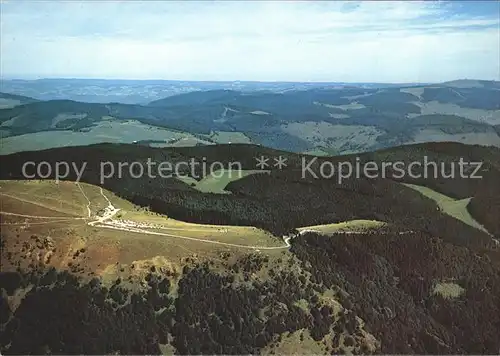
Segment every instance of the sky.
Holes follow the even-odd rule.
[[[402,83],[419,82],[439,82],[458,79],[500,80],[500,1],[388,1],[306,1],[200,1],[177,2],[173,1],[39,1],[1,0],[0,35],[0,69],[2,78],[68,78],[205,80],[380,82]]]

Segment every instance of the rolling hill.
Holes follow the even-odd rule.
[[[103,121],[121,123],[127,120],[146,125],[164,128],[198,138],[191,144],[224,143],[232,142],[230,137],[237,137],[247,142],[295,152],[322,150],[343,154],[353,152],[360,152],[412,143],[449,141],[500,147],[500,138],[496,128],[500,123],[500,99],[498,83],[482,81],[462,81],[426,86],[410,86],[377,88],[351,87],[319,87],[303,90],[289,90],[282,92],[260,91],[256,90],[249,92],[225,89],[192,92],[172,96],[141,105],[114,103],[87,103],[65,100],[54,100],[24,104],[0,110],[0,120],[4,154],[22,150],[23,142],[29,141],[34,133],[72,131],[78,144],[91,144],[97,141],[87,141],[81,131],[94,130]],[[155,140],[167,147],[169,138],[153,133],[149,136],[140,134],[135,140],[125,136],[122,142]],[[117,139],[109,140],[104,134],[100,142],[119,142],[119,125],[117,125]]]

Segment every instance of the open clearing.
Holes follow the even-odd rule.
[[[324,350],[319,342],[316,342],[311,336],[309,330],[305,329],[300,329],[292,333],[286,332],[274,340],[277,345],[273,348],[267,346],[262,351],[262,355],[271,355],[275,354],[280,355],[302,355],[306,354],[313,355],[319,355],[324,354]]]
[[[423,87],[413,87],[409,88],[401,88],[399,92],[411,94],[419,98],[421,97],[421,96],[424,92],[425,88]]]
[[[321,233],[326,235],[340,233],[361,233],[382,227],[386,225],[386,223],[380,221],[374,220],[354,220],[350,221],[338,223],[320,225],[310,226],[298,228],[299,233],[314,232]]]
[[[449,299],[453,298],[457,298],[461,296],[465,291],[461,286],[455,283],[449,282],[441,282],[443,283],[438,283],[434,286],[433,293],[434,294],[438,294],[444,297]]]
[[[101,143],[132,143],[135,141],[148,140],[165,141],[165,145],[168,146],[168,141],[174,141],[173,146],[195,146],[200,140],[190,134],[181,132],[174,131],[159,127],[149,125],[133,120],[126,120],[122,121],[112,120],[105,120],[96,123],[93,126],[75,131],[66,130],[46,131],[2,138],[2,144],[0,148],[0,154],[7,154],[24,151],[39,150],[58,147],[87,145]]]
[[[445,213],[461,221],[470,226],[488,233],[488,231],[471,216],[467,209],[469,203],[471,198],[457,200],[435,191],[429,188],[422,186],[406,183],[401,183],[404,185],[419,192],[423,195],[435,201],[441,210]]]
[[[269,174],[270,170],[234,170],[222,169],[211,173],[199,181],[191,177],[187,176],[176,177],[180,180],[200,191],[205,193],[224,194],[229,194],[232,192],[224,190],[230,182],[238,180],[252,174],[260,174],[265,173]]]
[[[217,143],[221,144],[228,143],[251,143],[251,139],[241,132],[218,131],[217,131],[210,133],[210,139]]]
[[[301,153],[305,155],[316,156],[332,156],[336,154],[333,149],[327,149],[320,147],[322,146],[318,146],[316,147],[305,151]]]
[[[355,101],[348,104],[342,105],[334,105],[326,103],[316,102],[313,103],[316,105],[323,106],[328,108],[332,108],[344,110],[344,111],[361,109],[366,108],[366,106],[362,104]]]

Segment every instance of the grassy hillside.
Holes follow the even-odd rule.
[[[429,188],[421,186],[410,184],[404,184],[407,186],[418,191],[424,195],[434,200],[442,211],[455,218],[471,226],[481,230],[486,231],[482,225],[480,224],[472,217],[467,209],[471,199],[469,198],[458,200],[453,199],[443,194],[441,194]]]

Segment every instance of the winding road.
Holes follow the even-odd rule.
[[[291,246],[289,242],[292,237],[283,237],[285,244],[284,246],[271,247],[267,246],[258,246],[234,244],[204,239],[189,237],[175,234],[171,234],[145,230],[137,227],[124,226],[124,224],[118,221],[112,219],[120,210],[112,205],[111,201],[106,196],[100,187],[100,193],[106,200],[108,204],[104,211],[104,214],[95,220],[88,222],[88,225],[124,231],[140,233],[161,236],[171,237],[194,241],[209,243],[226,246],[259,250],[266,250],[287,249]],[[84,195],[83,190],[80,187],[80,189]],[[185,229],[186,231],[190,231],[189,229]],[[88,201],[90,202],[86,196],[85,196]]]

